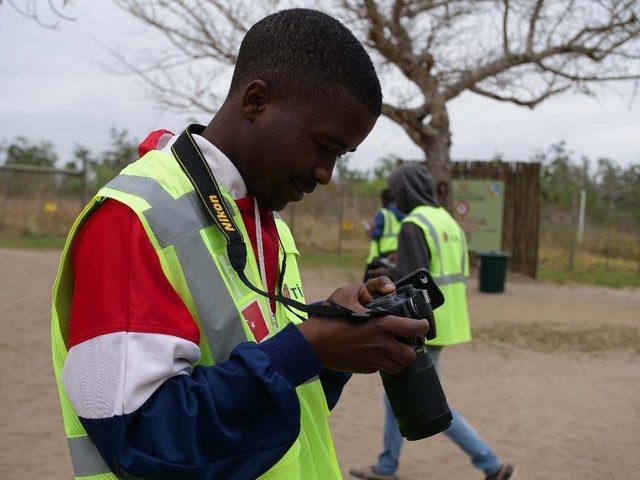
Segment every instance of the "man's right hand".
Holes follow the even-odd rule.
[[[388,315],[371,319],[365,324],[353,324],[343,319],[320,317],[311,317],[300,325],[299,329],[311,346],[322,365],[331,369],[361,373],[371,373],[380,370],[393,374],[398,374],[415,361],[416,355],[414,349],[409,345],[403,343],[396,337],[413,338],[423,337],[428,331],[428,321]],[[331,299],[340,299],[341,305],[354,311],[365,311],[364,306],[357,300],[362,297],[364,284],[352,284],[340,288],[332,294]]]

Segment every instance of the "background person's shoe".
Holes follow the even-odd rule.
[[[351,476],[367,480],[398,480],[398,476],[391,474],[381,474],[376,472],[373,466],[371,466],[361,469],[351,469],[349,472]]]
[[[514,466],[510,464],[503,464],[500,468],[496,473],[486,476],[485,480],[511,480],[515,479],[515,475],[516,471]]]

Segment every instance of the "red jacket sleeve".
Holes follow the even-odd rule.
[[[139,219],[129,207],[114,200],[107,200],[87,220],[79,232],[72,247],[72,258],[74,274],[74,290],[71,310],[69,347],[100,335],[121,331],[166,334],[182,338],[199,344],[199,330],[186,307],[163,273],[159,259]]]

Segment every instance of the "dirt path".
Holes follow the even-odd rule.
[[[640,469],[640,353],[640,291],[545,285],[515,278],[504,295],[480,295],[471,283],[469,299],[476,339],[472,344],[448,348],[442,356],[443,382],[450,401],[492,444],[500,457],[518,464],[520,479],[611,479],[636,478]],[[59,253],[0,250],[0,319],[3,334],[0,338],[1,371],[0,396],[0,478],[45,478],[53,480],[72,478],[50,365],[49,342],[49,293]],[[373,462],[380,448],[382,436],[382,390],[378,375],[358,376],[351,381],[330,420],[343,470]],[[400,473],[403,478],[452,479],[483,477],[469,465],[467,458],[444,435],[404,445]],[[337,282],[349,280],[349,273],[327,270],[304,273],[307,297],[311,300],[325,297]]]
[[[569,479],[636,478],[640,469],[640,361],[640,291],[581,286],[561,286],[517,278],[510,282],[504,295],[479,294],[475,280],[469,286],[469,305],[476,339],[470,344],[447,348],[442,356],[443,383],[449,400],[492,445],[500,458],[517,464],[521,479]],[[348,385],[331,418],[337,450],[345,478],[349,468],[373,463],[381,448],[383,425],[382,388],[378,375],[355,377]],[[406,479],[420,478],[439,479],[483,478],[459,449],[444,435],[430,439],[404,444],[399,474]],[[307,297],[313,300],[326,297],[332,291],[327,281],[330,271],[320,275],[307,273],[305,283]],[[357,280],[356,276],[340,275],[340,281]]]

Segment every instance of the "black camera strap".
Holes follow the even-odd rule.
[[[278,282],[278,292],[274,295],[264,291],[253,285],[247,277],[244,271],[246,266],[247,254],[246,244],[226,203],[219,186],[207,162],[193,138],[193,134],[201,134],[205,127],[201,125],[192,124],[181,134],[171,148],[174,156],[194,187],[206,211],[218,227],[220,231],[225,237],[227,245],[227,253],[232,267],[244,284],[254,292],[282,304],[292,312],[292,308],[311,315],[341,318],[354,320],[360,323],[372,315],[366,312],[355,312],[331,302],[307,304],[302,303],[282,295],[282,285],[286,264],[286,254],[283,254],[283,261]],[[305,319],[294,312],[300,318]]]

